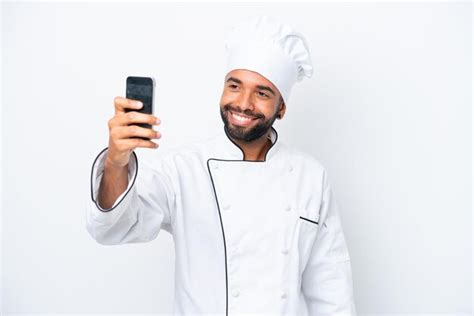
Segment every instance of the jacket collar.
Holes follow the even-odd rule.
[[[219,132],[216,136],[216,145],[217,157],[211,157],[216,159],[231,160],[244,160],[244,153],[242,149],[233,141],[227,133],[224,127],[222,127]],[[263,161],[253,161],[256,162],[265,162],[271,160],[276,154],[280,146],[280,142],[278,140],[278,134],[275,128],[271,125],[270,138],[272,142],[272,146],[269,148]]]

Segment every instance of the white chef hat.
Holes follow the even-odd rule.
[[[310,78],[313,73],[313,69],[309,50],[305,39],[302,34],[296,31],[288,25],[280,23],[275,19],[265,15],[261,15],[245,20],[236,25],[228,34],[225,44],[227,55],[227,61],[226,74],[235,69],[244,69],[256,72],[263,76],[275,85],[278,89],[285,103],[288,101],[293,83],[300,81],[305,77]]]

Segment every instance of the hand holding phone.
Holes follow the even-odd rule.
[[[160,119],[152,114],[153,110],[153,87],[150,92],[150,82],[154,82],[152,78],[148,78],[145,88],[132,86],[133,84],[140,85],[134,80],[129,80],[129,78],[138,78],[136,77],[127,77],[127,98],[117,97],[114,99],[115,113],[114,117],[108,121],[109,131],[109,150],[107,159],[107,163],[116,167],[125,167],[128,163],[132,152],[136,147],[152,148],[156,148],[160,145],[150,140],[161,138],[161,133],[152,129],[152,125],[158,125],[161,123]],[[138,104],[142,101],[142,105]]]

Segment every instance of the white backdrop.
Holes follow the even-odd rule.
[[[281,139],[313,154],[327,168],[338,203],[352,262],[356,304],[359,314],[425,313],[470,314],[472,301],[471,126],[472,6],[468,3],[422,3],[208,4],[58,3],[54,4],[4,3],[2,9],[2,289],[2,313],[168,313],[172,310],[174,249],[172,237],[163,230],[152,243],[104,247],[93,240],[85,230],[85,209],[89,199],[91,162],[108,143],[107,121],[113,116],[113,98],[125,94],[125,78],[129,75],[153,75],[157,80],[157,114],[162,119],[160,148],[163,152],[179,144],[208,136],[222,126],[218,103],[223,83],[224,48],[223,41],[226,30],[240,19],[264,12],[293,25],[308,38],[315,69],[314,77],[295,85],[284,120],[274,123]],[[149,149],[137,149],[139,156],[160,154]]]

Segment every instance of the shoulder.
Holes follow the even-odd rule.
[[[166,163],[178,165],[184,163],[188,164],[194,162],[202,160],[203,157],[205,157],[212,143],[209,139],[196,139],[198,140],[188,141],[179,145],[170,146],[162,156]]]
[[[297,167],[311,170],[313,172],[324,173],[325,168],[319,159],[310,153],[300,148],[293,145],[289,145],[285,143],[281,144],[281,149],[285,152],[288,163],[290,163]]]

